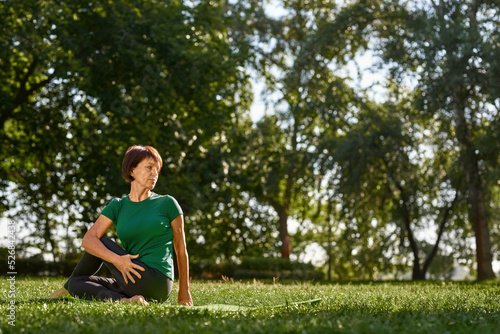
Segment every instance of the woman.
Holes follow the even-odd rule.
[[[183,215],[180,207],[174,198],[167,195],[163,196],[153,193],[163,161],[157,150],[150,146],[140,146],[136,145],[128,149],[122,164],[122,173],[125,179],[131,186],[129,195],[120,199],[115,199],[105,207],[93,226],[88,230],[83,239],[82,246],[86,251],[63,288],[56,291],[49,298],[60,297],[69,294],[79,298],[103,300],[112,300],[137,303],[147,305],[147,300],[165,301],[172,291],[173,281],[173,248],[175,249],[179,271],[179,281],[178,304],[193,306],[189,282],[189,263],[185,240]],[[104,235],[111,225],[115,225],[118,237],[123,245],[123,249]],[[107,278],[94,276],[102,264],[106,264],[114,278]]]

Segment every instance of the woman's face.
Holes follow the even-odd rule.
[[[131,176],[135,179],[131,182],[151,190],[154,188],[158,179],[159,171],[159,167],[154,159],[144,159],[131,171]]]

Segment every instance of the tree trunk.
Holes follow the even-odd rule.
[[[460,149],[464,163],[464,168],[468,190],[468,200],[470,207],[470,219],[474,229],[475,234],[478,280],[482,280],[495,277],[492,267],[492,256],[490,242],[488,223],[488,216],[487,214],[481,178],[479,172],[478,161],[474,146],[469,137],[467,125],[463,108],[457,105],[455,107],[455,119],[456,137],[460,145]]]
[[[332,244],[331,222],[329,218],[328,227],[328,281],[331,281],[332,279],[331,275],[332,269],[332,248],[331,244]]]
[[[412,272],[412,280],[425,280],[426,272],[420,265],[420,261],[419,248],[416,240],[413,235],[410,222],[410,215],[408,210],[406,207],[406,202],[404,202],[403,205],[404,223],[407,234],[408,240],[410,244],[410,247],[414,256],[414,260]]]
[[[328,225],[327,244],[327,277],[328,281],[331,281],[332,277],[331,273],[332,271],[332,225],[333,223],[332,218],[333,208],[333,204],[331,200],[328,201],[327,212],[327,217],[326,217]],[[318,209],[318,214],[315,218],[319,217],[319,211],[321,207],[319,204]]]
[[[291,250],[291,245],[290,238],[288,234],[287,223],[288,219],[288,215],[287,211],[285,207],[281,207],[279,211],[278,210],[279,220],[279,225],[280,238],[282,243],[281,248],[281,252],[282,258],[288,259],[290,258]]]
[[[409,229],[407,234],[411,235],[411,238],[409,238],[410,242],[410,246],[412,250],[412,252],[414,256],[414,261],[412,271],[412,280],[425,280],[426,278],[426,270],[421,267],[420,262],[419,250],[415,240],[414,239],[411,231]]]
[[[425,280],[426,278],[426,270],[422,269],[421,270],[419,265],[414,265],[413,270],[412,276],[412,280]]]
[[[409,209],[407,207],[407,202],[405,198],[402,186],[398,183],[398,187],[401,193],[401,197],[403,200],[402,206],[401,206],[404,225],[406,230],[408,239],[412,252],[414,256],[414,260],[412,272],[412,280],[425,280],[425,276],[426,272],[421,268],[420,263],[419,248],[416,240],[414,237],[413,232],[411,226],[411,221]]]

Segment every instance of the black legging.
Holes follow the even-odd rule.
[[[128,284],[126,284],[121,273],[114,265],[88,253],[86,251],[68,280],[64,285],[72,296],[90,300],[94,299],[101,300],[119,300],[125,297],[129,298],[135,295],[141,295],[150,300],[154,300],[163,301],[167,300],[172,290],[173,282],[157,269],[150,267],[135,259],[132,262],[143,267],[146,271],[138,271],[142,278],[133,275],[135,283],[128,279]],[[100,240],[108,249],[119,255],[124,255],[129,254],[109,238],[103,236]],[[113,278],[109,278],[94,276],[104,262],[113,276]]]

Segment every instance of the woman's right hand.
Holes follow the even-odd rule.
[[[134,283],[135,283],[133,276],[134,275],[140,279],[142,278],[140,274],[137,270],[144,271],[146,270],[144,268],[132,262],[132,259],[135,259],[139,257],[139,255],[133,255],[127,254],[118,257],[114,264],[117,269],[121,272],[123,277],[126,284],[128,284],[128,279]]]

